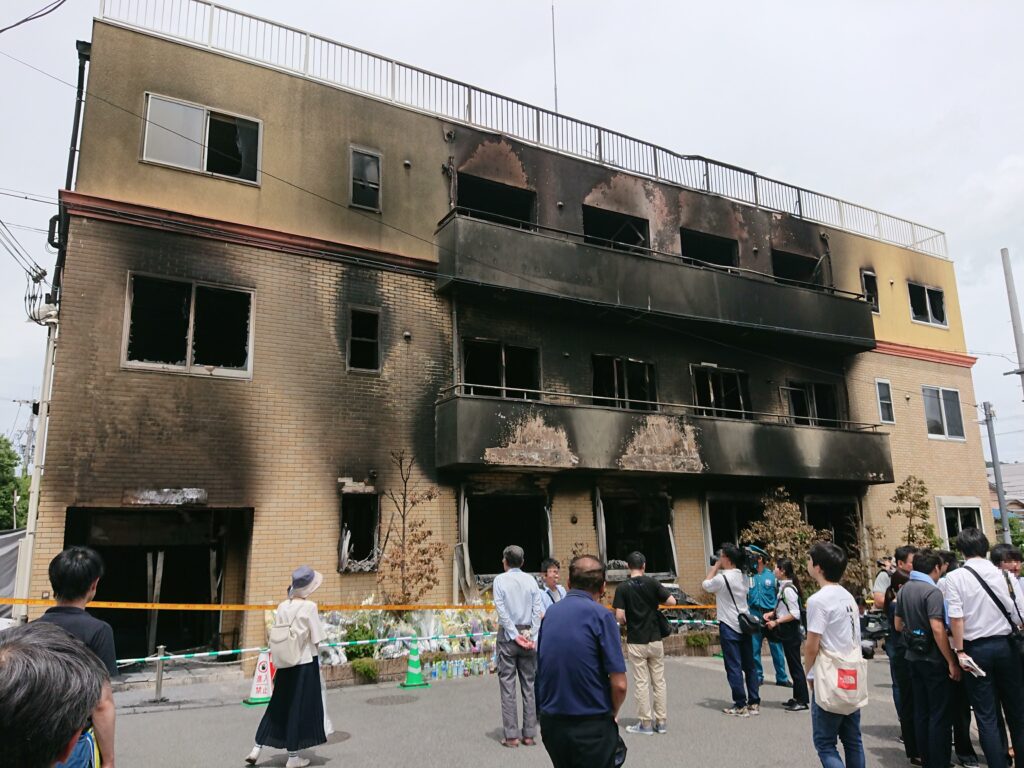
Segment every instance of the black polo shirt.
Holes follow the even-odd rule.
[[[92,616],[83,609],[70,606],[55,606],[48,609],[38,620],[55,624],[61,627],[84,643],[92,650],[105,666],[112,677],[118,674],[113,634],[109,624]]]

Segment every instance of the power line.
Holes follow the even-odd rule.
[[[57,199],[47,198],[43,196],[17,190],[13,190],[0,188],[0,196],[3,196],[30,201],[54,205],[58,203]],[[4,53],[0,50],[0,54]]]
[[[37,11],[22,19],[6,27],[0,29],[0,34],[21,25],[43,17],[53,12],[62,6],[67,0],[54,0],[52,2]]]

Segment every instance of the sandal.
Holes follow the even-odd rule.
[[[537,742],[531,737],[524,737],[521,743],[525,746],[534,746]]]
[[[503,738],[500,742],[502,746],[512,748],[517,748],[519,745],[519,739],[507,739]]]

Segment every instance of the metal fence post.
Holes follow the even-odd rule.
[[[162,692],[164,665],[163,658],[167,648],[163,645],[158,645],[157,650],[158,658],[156,664],[156,672],[155,695],[154,701],[163,701]]]
[[[310,36],[307,32],[304,37],[304,49],[303,72],[307,77],[310,76],[310,62],[311,58],[310,45]]]

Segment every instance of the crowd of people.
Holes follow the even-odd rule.
[[[646,575],[646,560],[640,551],[628,555],[629,578],[616,586],[611,612],[601,602],[606,590],[606,567],[596,556],[579,555],[570,562],[568,591],[560,583],[560,563],[550,558],[542,563],[542,583],[522,570],[526,553],[516,545],[503,550],[503,573],[494,579],[493,592],[499,627],[496,647],[504,747],[517,748],[542,742],[555,768],[620,766],[627,747],[619,732],[618,713],[628,694],[627,660],[638,718],[624,729],[628,735],[655,735],[669,732],[663,639],[674,631],[661,609],[676,602],[664,585]],[[1024,747],[1024,585],[1021,550],[1006,543],[991,548],[982,530],[967,528],[955,539],[962,561],[953,552],[900,546],[873,581],[873,601],[890,619],[885,643],[901,737],[911,765],[947,768],[954,757],[965,768],[980,764],[970,736],[973,715],[987,766],[1005,768]],[[771,563],[763,550],[726,543],[714,559],[702,587],[715,598],[720,640],[731,698],[723,713],[740,719],[760,715],[764,674],[760,659],[763,642],[768,640],[777,684],[793,688],[785,712],[810,711],[810,739],[824,768],[862,768],[865,764],[859,717],[867,698],[858,601],[842,583],[848,558],[839,546],[821,541],[811,547],[804,567],[814,593],[805,599],[801,569],[786,557]],[[48,572],[57,604],[37,620],[0,633],[0,737],[10,766],[23,767],[113,768],[115,716],[110,681],[117,671],[111,627],[85,611],[103,575],[103,561],[89,548],[71,547],[52,560]],[[330,730],[317,647],[323,636],[316,604],[308,598],[323,582],[319,573],[305,565],[294,571],[286,600],[279,605],[269,641],[278,665],[274,691],[245,762],[256,764],[266,746],[288,750],[287,768],[310,764],[298,751],[325,743]]]

